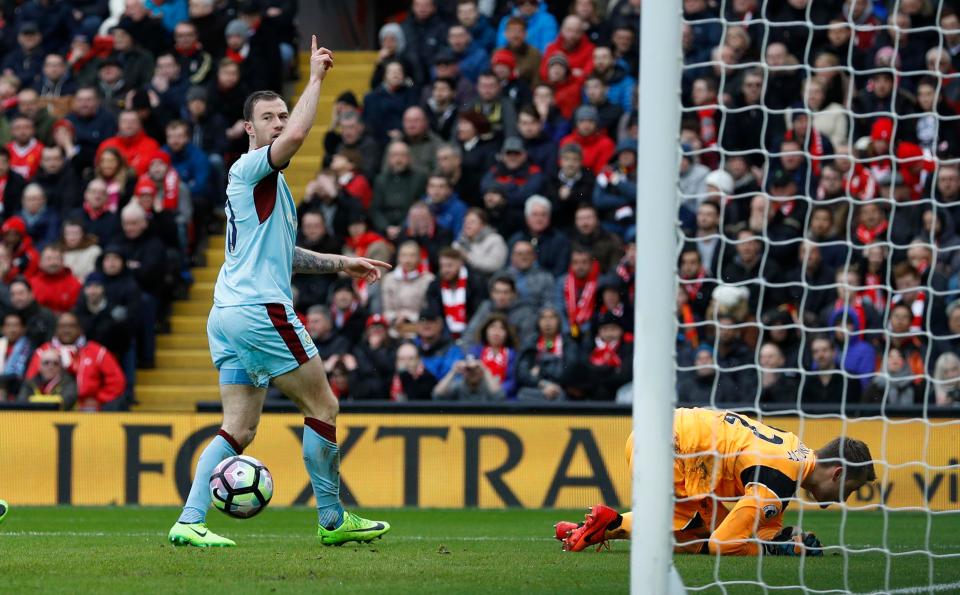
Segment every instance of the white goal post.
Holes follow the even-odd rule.
[[[682,3],[678,0],[645,0],[642,5],[639,89],[639,137],[636,215],[637,258],[635,280],[635,351],[633,393],[634,461],[645,461],[632,467],[632,505],[635,520],[631,548],[631,592],[636,595],[651,593],[668,593],[668,573],[672,563],[672,435],[675,386],[676,288],[675,264],[677,239],[676,222],[680,111],[679,90],[681,69],[680,40]]]

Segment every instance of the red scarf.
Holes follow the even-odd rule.
[[[467,326],[466,293],[468,273],[466,267],[461,266],[457,279],[452,282],[441,280],[440,285],[440,290],[446,325],[451,334],[456,338],[460,337]]]
[[[595,366],[600,367],[620,368],[622,363],[621,359],[617,352],[621,342],[615,341],[607,343],[603,341],[598,337],[595,341],[595,347],[590,356],[590,363]]]
[[[703,284],[703,279],[707,277],[705,268],[701,267],[697,273],[696,277],[693,278],[694,282],[688,282],[692,279],[682,279],[684,288],[690,300],[695,300]]]
[[[571,334],[576,338],[579,334],[579,327],[590,320],[594,312],[597,283],[597,279],[599,275],[599,264],[595,259],[585,280],[577,280],[571,268],[564,283],[564,297],[567,316],[571,326]],[[577,296],[579,290],[579,299]]]
[[[825,153],[823,139],[820,133],[810,125],[809,132],[809,141],[807,144],[806,150],[811,157],[811,169],[813,174],[819,178],[821,169],[821,161]],[[796,140],[802,144],[805,139],[795,139],[794,131],[791,129],[785,133],[785,140]]]
[[[180,55],[187,57],[192,57],[201,50],[201,46],[199,42],[195,42],[192,46],[188,48],[175,48],[176,52]]]
[[[351,303],[349,308],[345,310],[340,310],[335,306],[331,305],[330,309],[335,328],[342,329],[350,318],[358,308],[359,304],[355,301]]]
[[[717,138],[717,112],[719,111],[714,108],[705,108],[697,110],[697,114],[700,126],[700,137],[704,146],[712,146],[716,144]]]
[[[557,334],[555,338],[551,341],[547,341],[542,335],[538,337],[536,347],[538,354],[544,354],[548,353],[560,357],[563,353],[563,340],[561,334]]]
[[[874,178],[869,170],[859,163],[855,163],[852,169],[847,172],[844,182],[845,189],[850,196],[862,200],[866,200],[873,199],[876,195],[876,183]]]
[[[498,378],[501,382],[505,380],[509,363],[509,351],[506,347],[496,348],[487,346],[482,349],[480,355],[481,362],[492,375]]]
[[[867,245],[872,243],[882,234],[888,229],[888,222],[884,219],[880,224],[873,228],[868,228],[863,224],[859,224],[856,229],[856,236],[863,244]]]
[[[61,374],[58,374],[51,379],[44,382],[41,378],[37,378],[37,387],[43,395],[51,395],[55,389],[57,389],[61,381]]]
[[[848,307],[853,310],[858,319],[858,326],[856,330],[863,331],[866,329],[867,320],[866,313],[864,306],[863,299],[858,293],[851,301]],[[834,309],[839,310],[848,306],[842,300],[838,298],[835,303]]]
[[[240,53],[228,47],[226,50],[225,56],[237,64],[242,64],[245,60],[244,56]]]
[[[910,328],[911,332],[919,332],[923,330],[926,296],[926,292],[917,290],[917,294],[915,299],[909,306],[913,315]],[[903,298],[903,294],[898,294],[893,297],[892,303],[897,304],[902,302]]]
[[[697,348],[699,345],[699,339],[695,324],[695,320],[691,306],[688,304],[684,304],[680,310],[680,315],[683,334],[686,340],[693,348]]]
[[[864,283],[869,288],[858,291],[856,295],[868,297],[874,306],[881,311],[885,309],[886,303],[886,298],[884,290],[882,288],[883,283],[880,274],[868,272],[864,276]]]

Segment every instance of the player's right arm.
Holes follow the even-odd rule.
[[[292,111],[288,122],[280,136],[272,143],[270,150],[270,160],[276,167],[281,167],[289,161],[302,145],[313,125],[316,115],[320,94],[321,84],[327,73],[333,66],[333,57],[331,51],[322,47],[318,49],[316,36],[312,35],[310,66],[310,77],[296,105]]]
[[[763,484],[753,483],[746,487],[745,492],[723,521],[710,536],[709,547],[710,554],[754,556],[758,554],[761,546],[755,541],[755,535],[761,539],[769,539],[778,532],[782,525],[782,504],[777,495]]]

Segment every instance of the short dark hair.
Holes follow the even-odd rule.
[[[480,78],[493,78],[499,80],[495,73],[490,69],[485,69],[478,74],[477,80],[479,81]]]
[[[866,443],[860,440],[841,436],[832,440],[816,451],[818,463],[829,466],[839,465],[843,468],[847,478],[853,478],[865,482],[875,482],[877,478],[871,453]]]
[[[478,217],[482,222],[485,225],[489,223],[489,217],[484,209],[476,207],[472,207],[467,210],[466,215],[474,215]]]
[[[453,183],[451,179],[443,172],[439,170],[433,170],[428,177],[428,180],[437,178],[442,179],[446,182],[447,186],[451,188],[453,187]]]
[[[917,269],[908,262],[902,262],[894,266],[892,273],[894,279],[900,278],[909,275],[919,278],[921,276]]]
[[[246,99],[243,106],[243,117],[245,121],[251,121],[253,118],[253,111],[256,104],[261,101],[269,101],[277,99],[283,99],[281,95],[271,90],[261,90],[251,93]]]
[[[492,324],[499,323],[503,325],[506,330],[507,334],[505,341],[505,347],[512,349],[516,349],[518,342],[516,334],[513,326],[505,315],[498,313],[493,313],[488,317],[478,329],[476,339],[478,344],[482,345],[486,345],[486,334],[487,330]]]
[[[492,278],[490,282],[490,289],[492,290],[495,285],[499,283],[506,284],[510,287],[511,291],[516,292],[516,283],[513,277],[508,274],[500,274]]]
[[[464,257],[462,253],[457,249],[450,246],[446,246],[440,250],[438,254],[438,258],[448,258],[458,260],[462,262],[464,261]]]
[[[190,134],[190,126],[185,120],[176,119],[171,121],[166,125],[165,130],[169,131],[170,129],[177,128],[182,128],[186,130],[188,135]]]
[[[512,26],[520,26],[525,30],[527,29],[527,25],[526,21],[522,18],[517,16],[511,16],[506,22],[505,28]]]

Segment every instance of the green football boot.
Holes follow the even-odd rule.
[[[214,533],[207,528],[206,523],[191,523],[189,524],[177,522],[170,530],[168,536],[168,540],[176,546],[188,545],[198,547],[233,547],[236,545],[234,541],[218,535]]]
[[[344,510],[342,523],[336,529],[328,530],[322,526],[318,526],[318,537],[322,545],[334,545],[339,546],[352,541],[360,543],[365,543],[381,537],[391,529],[390,525],[385,522],[367,520]]]
[[[8,511],[9,511],[9,507],[6,501],[0,499],[0,523],[2,523],[7,515]]]

